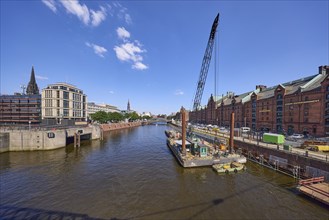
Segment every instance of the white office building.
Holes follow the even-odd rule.
[[[112,112],[120,112],[120,111],[117,107],[107,104],[95,104],[94,102],[90,102],[87,104],[88,112],[88,117],[91,114],[95,113],[99,111],[103,111],[107,113]]]
[[[70,84],[66,83],[58,83],[49,85],[44,89],[42,91],[42,119],[44,123],[51,124],[73,124],[77,122],[83,122],[87,121],[87,97],[82,90]]]

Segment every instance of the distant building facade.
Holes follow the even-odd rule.
[[[238,95],[230,92],[220,97],[210,97],[206,106],[195,111],[189,112],[190,122],[209,124],[216,124],[220,126],[229,126],[231,112],[235,112],[235,127],[249,127],[255,131],[267,131],[290,134],[295,133],[300,133],[309,134],[315,136],[325,136],[329,134],[329,66],[320,66],[318,74],[278,85],[268,88],[262,85],[256,86],[255,90]]]
[[[82,90],[70,84],[66,83],[57,83],[49,85],[44,89],[42,91],[42,119],[44,123],[49,124],[61,124],[70,125],[76,122],[82,122],[87,120],[87,97]]]
[[[17,93],[13,95],[0,95],[0,124],[4,125],[9,124],[27,125],[28,124],[39,124],[41,121],[41,97],[35,78],[34,68],[32,66],[32,69],[29,83],[28,84],[26,94]]]
[[[88,102],[87,105],[88,113],[88,117],[91,114],[95,113],[99,111],[103,111],[108,113],[111,112],[120,112],[120,111],[117,107],[107,104],[96,104],[93,102]]]

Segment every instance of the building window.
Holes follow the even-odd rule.
[[[282,94],[278,94],[277,96],[277,100],[282,100]]]
[[[67,109],[63,109],[63,116],[69,116],[69,110]]]
[[[308,123],[308,118],[306,118],[308,117],[304,118],[304,122],[307,123]]]
[[[60,98],[60,91],[56,91],[57,95],[57,96],[55,97]]]
[[[306,95],[305,100],[306,101],[308,101],[308,97]]]
[[[69,101],[67,100],[63,100],[63,108],[69,108]]]
[[[69,99],[69,92],[65,91],[63,91],[63,99]]]

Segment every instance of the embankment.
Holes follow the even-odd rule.
[[[129,122],[127,123],[117,123],[105,124],[101,124],[101,126],[102,130],[106,132],[106,131],[110,131],[114,130],[123,129],[134,127],[141,126],[142,124],[142,122]]]

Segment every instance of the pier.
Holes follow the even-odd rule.
[[[321,202],[327,205],[329,205],[329,183],[324,182],[324,178],[323,176],[321,177],[313,178],[302,180],[299,181],[299,183],[298,190],[304,194]]]

